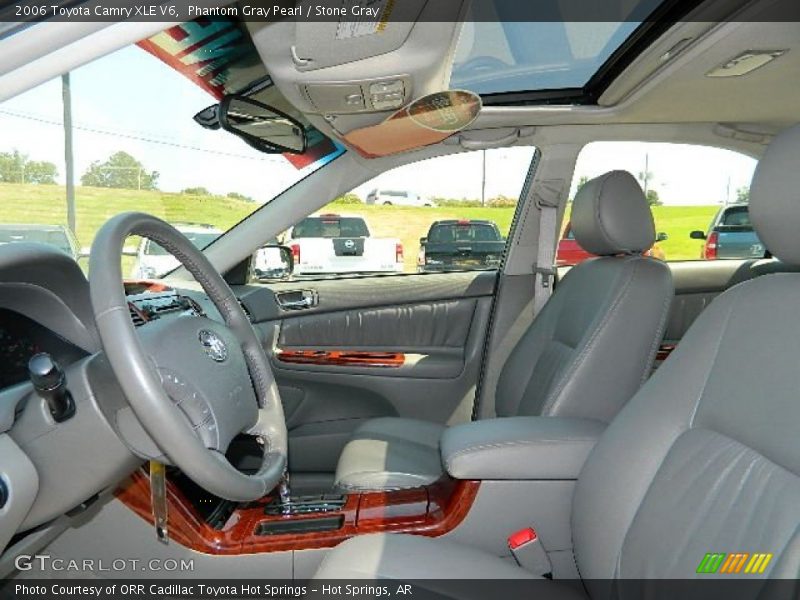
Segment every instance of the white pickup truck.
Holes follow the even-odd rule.
[[[295,225],[289,232],[288,245],[294,254],[294,275],[396,272],[403,272],[403,247],[401,241],[395,238],[372,238],[365,218],[355,215],[321,214],[307,217]]]

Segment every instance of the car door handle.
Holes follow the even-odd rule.
[[[275,294],[276,302],[282,310],[306,310],[317,306],[318,302],[318,297],[315,291],[311,290],[293,290],[295,291],[282,292]]]

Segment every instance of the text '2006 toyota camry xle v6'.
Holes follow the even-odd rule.
[[[0,226],[10,231],[0,248],[0,593],[13,597],[278,597],[357,596],[585,598],[797,598],[800,572],[800,320],[800,168],[800,25],[794,1],[731,0],[520,3],[512,0],[280,3],[267,15],[262,4],[168,2],[124,17],[96,16],[92,7],[114,8],[119,2],[76,2],[90,17],[24,3],[0,8]],[[707,224],[734,212],[746,215],[753,251],[708,255]],[[375,202],[387,190],[399,190],[424,202]],[[29,232],[62,232],[62,242]]]

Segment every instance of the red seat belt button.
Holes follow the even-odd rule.
[[[544,577],[552,577],[552,566],[548,556],[536,532],[533,528],[526,528],[514,533],[508,537],[508,545],[511,552],[518,565],[530,573]]]
[[[532,528],[528,527],[514,533],[508,537],[508,546],[512,551],[527,543],[531,542],[538,539],[536,531]]]

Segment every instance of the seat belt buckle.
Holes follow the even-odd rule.
[[[536,532],[533,528],[529,527],[518,531],[509,536],[507,540],[509,548],[518,565],[522,568],[531,573],[547,578],[552,578],[552,566],[548,556]]]

